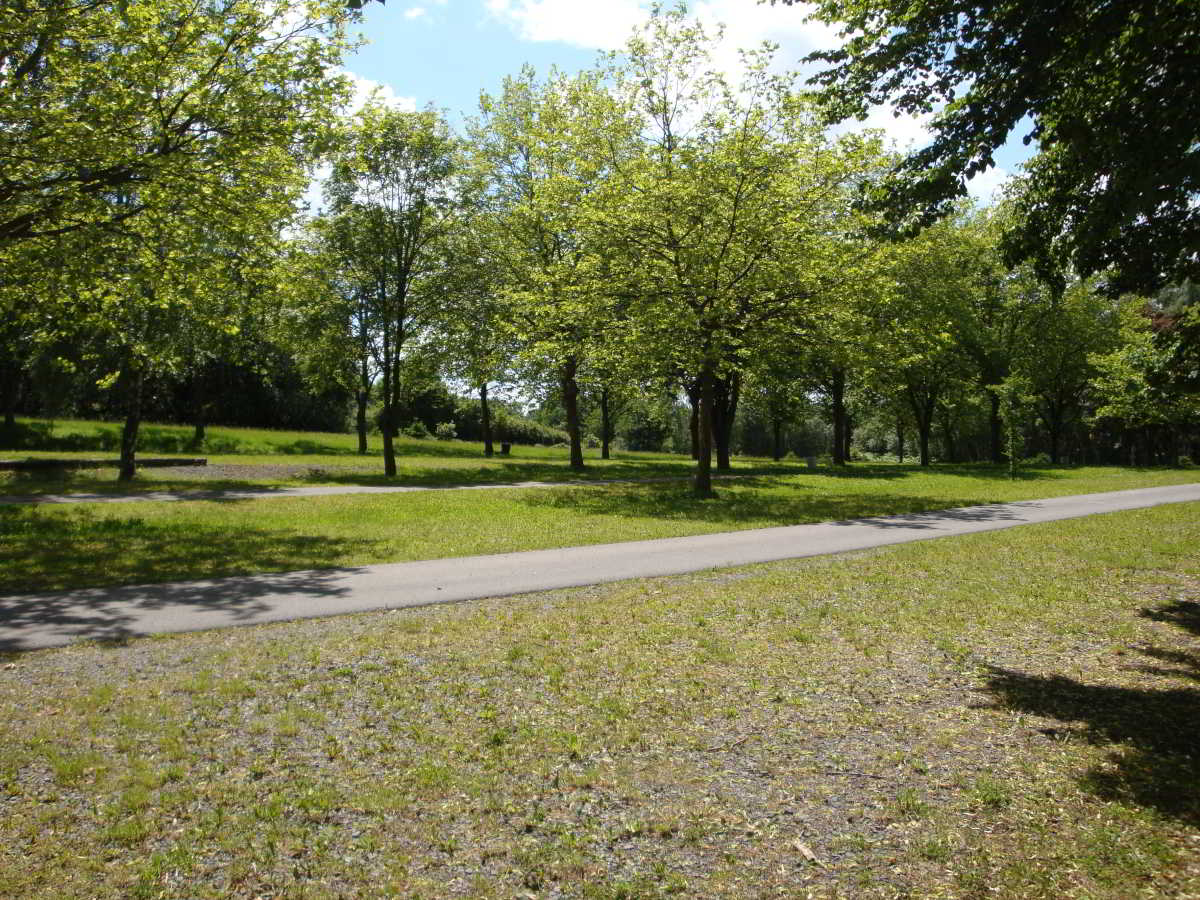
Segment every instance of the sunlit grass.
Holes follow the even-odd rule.
[[[646,539],[938,509],[1003,501],[1191,482],[1196,476],[1188,471],[1097,469],[1031,471],[1014,482],[998,469],[938,469],[927,473],[915,467],[853,466],[849,472],[749,477],[722,483],[715,499],[697,499],[682,482],[474,491],[432,491],[393,495],[356,495],[227,501],[45,506],[0,506],[0,593],[161,581],[450,557]]]
[[[267,897],[821,897],[1071,898],[1186,897],[1200,892],[1200,775],[1194,750],[1200,726],[1200,504],[1192,503],[822,558],[466,604],[11,655],[0,664],[0,896],[40,898]]]

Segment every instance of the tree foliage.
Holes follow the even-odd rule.
[[[1036,141],[1040,149],[1028,167],[1028,181],[1018,200],[1018,217],[1006,240],[1009,261],[1037,260],[1044,276],[1071,265],[1084,276],[1110,269],[1110,290],[1149,293],[1167,283],[1200,278],[1200,125],[1194,113],[1200,102],[1195,60],[1200,57],[1200,5],[1188,0],[1055,0],[1051,3],[1004,0],[983,4],[944,0],[819,0],[813,16],[842,27],[843,46],[808,57],[830,65],[815,78],[832,119],[862,116],[872,105],[889,104],[902,113],[934,113],[932,143],[911,153],[871,201],[902,226],[924,226],[949,213],[970,177],[993,166],[995,153],[1027,116],[1033,122],[1025,142]]]

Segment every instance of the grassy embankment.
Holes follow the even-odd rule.
[[[140,583],[461,556],[686,535],[1140,487],[1195,482],[1200,475],[1192,470],[1028,469],[1013,481],[998,467],[919,467],[856,464],[841,472],[829,469],[797,475],[761,475],[723,482],[715,500],[696,499],[683,482],[472,491],[436,491],[402,494],[116,504],[77,504],[57,506],[0,506],[0,593]]]
[[[0,896],[61,898],[254,897],[845,897],[1077,898],[1194,897],[1200,890],[1200,557],[1200,504],[1185,504],[884,549],[871,553],[633,582],[472,604],[140,640],[118,647],[79,646],[0,659]]]

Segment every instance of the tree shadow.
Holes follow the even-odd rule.
[[[1020,521],[1020,516],[1014,508],[1023,505],[1018,502],[1010,503],[937,508],[931,512],[907,513],[892,514],[885,518],[872,515],[830,523],[842,526],[865,525],[887,530],[930,530],[948,522],[971,523],[1009,521]],[[966,501],[942,501],[940,503],[962,504]]]
[[[1140,805],[1193,826],[1200,826],[1200,691],[1192,687],[1121,687],[1087,683],[1060,675],[1038,676],[992,666],[986,688],[1003,708],[1082,725],[1084,738],[1094,744],[1114,746],[1106,765],[1094,767],[1080,779],[1083,787],[1102,799]],[[1144,647],[1139,652],[1169,666],[1132,666],[1142,674],[1173,679],[1200,680],[1200,652],[1194,649]],[[1181,601],[1142,611],[1142,615],[1200,635],[1200,602]]]
[[[0,596],[0,625],[34,620],[38,616],[77,617],[82,630],[119,630],[121,622],[103,611],[100,599],[107,592],[98,591],[84,606],[97,605],[96,619],[72,605],[70,611],[12,595],[120,585],[146,585],[191,579],[249,575],[244,588],[225,597],[220,591],[190,593],[177,588],[153,602],[226,604],[230,610],[286,582],[301,591],[306,578],[312,580],[313,590],[321,590],[321,577],[306,573],[297,576],[260,574],[338,568],[348,555],[375,551],[376,541],[305,534],[298,530],[234,529],[185,521],[148,521],[135,517],[109,517],[91,507],[72,508],[69,515],[44,515],[35,507],[10,506],[0,508]]]
[[[204,627],[220,627],[247,623],[274,608],[265,599],[283,592],[299,598],[325,598],[342,596],[347,592],[340,579],[355,569],[339,569],[255,575],[195,583],[93,588],[31,596],[0,596],[0,657],[88,639],[118,646],[135,637],[166,629],[150,626],[142,619],[147,612],[162,611],[173,615],[201,611],[220,615],[205,621]]]
[[[929,528],[936,519],[932,516],[921,518],[919,514],[954,506],[969,506],[980,502],[980,498],[955,498],[876,493],[859,495],[812,492],[802,485],[782,485],[768,477],[747,476],[736,479],[738,490],[722,490],[718,483],[716,498],[698,498],[687,485],[674,482],[611,485],[602,490],[591,488],[566,488],[523,495],[519,501],[529,507],[567,509],[584,515],[671,519],[738,525],[757,523],[766,526],[834,521],[849,525],[868,516],[867,522],[883,527]],[[907,523],[890,523],[880,517],[908,513],[911,517]],[[1007,515],[998,508],[992,517]]]

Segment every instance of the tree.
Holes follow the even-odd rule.
[[[591,220],[596,194],[603,187],[612,148],[620,155],[628,127],[594,72],[568,77],[554,71],[543,81],[527,66],[518,76],[506,79],[500,96],[481,98],[481,117],[470,129],[485,179],[483,201],[490,211],[486,221],[491,224],[489,255],[495,261],[524,359],[533,369],[551,370],[565,408],[572,469],[583,469],[579,377],[608,317],[610,294],[604,283],[604,257]]]
[[[273,323],[276,338],[291,351],[309,385],[324,388],[332,384],[351,390],[355,395],[358,453],[365,455],[368,449],[368,428],[367,409],[379,375],[378,310],[373,300],[375,287],[360,269],[338,254],[338,233],[354,226],[350,223],[326,216],[316,218],[288,244],[279,264],[276,291],[280,304]],[[342,217],[352,217],[355,210],[344,210]]]
[[[694,488],[699,495],[711,494],[711,460],[719,394],[724,386],[726,419],[731,422],[737,381],[755,347],[813,293],[813,277],[798,278],[783,256],[824,258],[846,179],[844,159],[831,148],[802,99],[791,93],[789,80],[768,74],[769,52],[749,54],[743,83],[735,90],[712,65],[710,38],[678,8],[656,14],[626,48],[627,61],[614,73],[622,100],[641,120],[638,152],[616,166],[606,201],[604,226],[624,262],[614,268],[625,281],[616,288],[627,298],[629,344],[658,372],[676,372],[695,382],[698,402],[698,456]]]
[[[0,157],[5,165],[0,184],[0,244],[114,226],[144,213],[152,196],[185,195],[217,216],[228,213],[225,191],[234,180],[269,178],[272,167],[291,168],[290,158],[306,158],[325,136],[328,108],[347,86],[336,70],[347,44],[344,31],[350,12],[335,0],[280,0],[268,4],[244,0],[147,0],[138,3],[97,0],[20,0],[0,5]]]
[[[1057,464],[1062,461],[1063,443],[1071,428],[1082,423],[1086,403],[1094,392],[1091,386],[1098,373],[1091,359],[1116,350],[1119,322],[1113,301],[1101,295],[1089,281],[1077,281],[1070,286],[1044,317],[1044,326],[1036,330],[1013,366],[1024,380],[1045,426],[1051,462]]]
[[[1028,184],[1017,202],[1017,217],[1005,240],[1010,262],[1033,259],[1045,276],[1069,264],[1084,276],[1108,270],[1109,290],[1150,293],[1167,283],[1200,278],[1200,157],[1200,80],[1194,76],[1200,48],[1200,4],[1175,0],[1057,0],[1034,3],[1016,0],[966,5],[955,0],[818,0],[813,17],[842,26],[843,45],[809,56],[831,66],[816,76],[830,119],[861,117],[874,105],[889,103],[902,113],[935,113],[932,143],[911,153],[871,201],[904,228],[922,227],[951,212],[971,176],[994,166],[994,154],[1027,115],[1034,124],[1025,141],[1036,140],[1040,149],[1028,166]]]
[[[433,290],[438,298],[434,338],[443,371],[464,382],[477,392],[480,405],[480,424],[485,458],[494,456],[494,427],[490,399],[491,385],[511,379],[517,349],[515,336],[509,325],[511,308],[487,237],[496,233],[488,224],[486,217],[472,202],[456,230],[441,243],[441,261],[433,281]]]
[[[972,377],[970,362],[954,335],[955,323],[976,287],[969,261],[972,249],[959,224],[952,220],[934,225],[919,236],[891,248],[889,273],[892,283],[883,300],[883,309],[878,324],[884,331],[875,344],[879,357],[876,368],[878,385],[899,393],[910,406],[918,434],[920,465],[931,465],[930,441],[936,413],[961,384]]]
[[[376,348],[383,413],[382,426],[385,475],[396,475],[395,443],[397,414],[402,393],[405,356],[427,339],[429,328],[435,318],[436,296],[429,286],[439,260],[437,245],[451,231],[457,211],[456,184],[459,145],[442,119],[434,111],[402,112],[371,102],[358,114],[333,157],[333,171],[326,188],[336,222],[332,240],[341,261],[363,292],[362,299],[370,305],[363,313],[379,330],[371,344]]]

